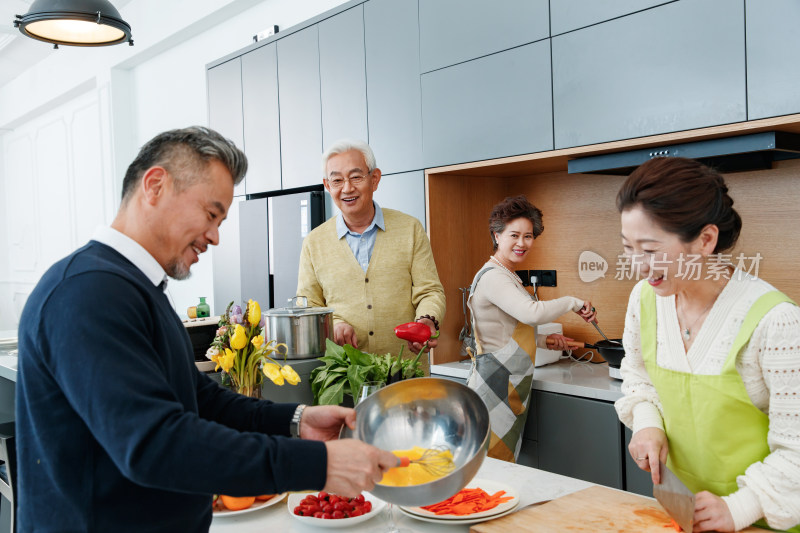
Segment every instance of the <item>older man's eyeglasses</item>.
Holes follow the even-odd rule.
[[[367,180],[367,176],[356,175],[358,176],[352,176],[348,178],[338,177],[326,179],[330,188],[336,190],[340,189],[344,187],[345,182],[349,182],[352,186],[357,187],[363,183]]]

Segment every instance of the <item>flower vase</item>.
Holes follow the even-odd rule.
[[[258,399],[262,399],[262,386],[259,382],[258,384],[254,384],[244,385],[238,387],[237,392],[246,396]]]
[[[245,396],[261,399],[262,397],[262,383],[258,380],[248,380],[246,379],[241,381],[234,379],[230,373],[223,372],[221,384],[229,389]]]

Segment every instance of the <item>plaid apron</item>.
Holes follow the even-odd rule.
[[[477,273],[471,286],[468,304],[472,313],[473,331],[479,355],[475,356],[471,353],[472,367],[466,384],[478,393],[486,405],[490,413],[491,433],[488,456],[510,462],[515,462],[521,448],[522,436],[527,416],[531,393],[536,350],[536,328],[518,321],[511,338],[505,346],[494,352],[483,352],[478,329],[470,303],[478,282],[485,272],[494,267],[486,267]]]

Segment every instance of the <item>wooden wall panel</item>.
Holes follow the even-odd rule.
[[[543,211],[544,233],[535,241],[533,251],[520,269],[553,269],[557,271],[558,287],[538,289],[539,298],[550,299],[568,295],[591,300],[597,309],[600,326],[610,338],[621,338],[629,293],[636,281],[617,276],[617,259],[622,250],[619,217],[615,205],[616,193],[625,177],[598,175],[571,175],[564,171],[518,177],[489,177],[457,176],[428,173],[430,214],[429,232],[437,266],[446,293],[448,308],[439,345],[434,354],[436,363],[460,360],[458,336],[462,323],[460,287],[467,286],[478,269],[491,253],[487,224],[492,206],[507,195],[522,194]],[[800,302],[800,284],[794,266],[800,259],[800,233],[795,228],[800,212],[796,199],[800,197],[800,161],[785,161],[776,164],[773,170],[727,174],[726,179],[737,210],[743,218],[743,230],[739,242],[732,252],[734,257],[741,252],[747,258],[761,255],[757,274]],[[609,265],[604,277],[588,282],[580,280],[578,262],[582,251],[591,251],[603,257]],[[565,334],[579,340],[591,342],[601,339],[596,331],[572,313],[557,320],[563,324]]]
[[[797,229],[797,222],[800,217],[800,160],[777,162],[773,170],[729,174],[725,176],[734,205],[743,220],[743,226],[739,241],[733,251],[734,260],[740,252],[749,258],[759,253],[763,257],[757,274],[800,304],[800,280],[797,275],[797,266],[800,261],[800,233]]]
[[[531,202],[543,211],[544,232],[536,240],[523,269],[552,269],[557,271],[557,287],[538,289],[539,298],[546,300],[568,295],[591,301],[598,311],[598,323],[609,338],[621,338],[628,295],[635,281],[615,279],[617,256],[622,252],[619,219],[615,206],[615,195],[624,178],[620,176],[580,175],[560,172],[510,180],[512,189],[526,195]],[[572,312],[556,320],[564,325],[564,335],[586,342],[594,342],[602,338],[596,330]],[[581,281],[579,274],[579,257],[583,251],[591,251],[604,258],[609,265],[604,277],[590,282]]]
[[[509,184],[507,180],[495,178],[448,176],[428,177],[428,227],[435,230],[429,231],[432,248],[440,279],[445,289],[447,304],[446,316],[440,327],[441,332],[438,345],[433,354],[434,362],[439,363],[459,360],[461,344],[457,337],[463,325],[460,287],[468,287],[481,265],[487,261],[492,252],[491,243],[488,233],[488,219],[492,207],[506,196]]]

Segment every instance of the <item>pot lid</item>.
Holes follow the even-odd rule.
[[[290,306],[279,308],[272,308],[262,314],[268,316],[301,316],[327,314],[333,313],[334,309],[329,307],[323,307],[307,306],[307,297],[297,296],[289,300],[293,304]]]

